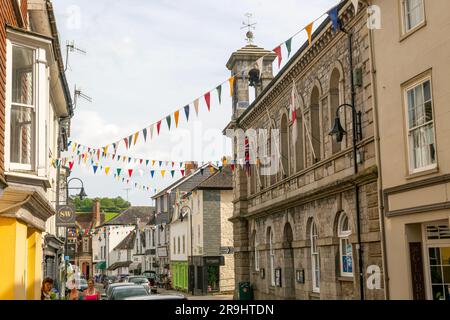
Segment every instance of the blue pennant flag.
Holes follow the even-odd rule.
[[[338,31],[340,28],[339,24],[338,11],[338,6],[335,6],[334,8],[327,12],[331,21],[332,21],[333,29],[334,32]]]

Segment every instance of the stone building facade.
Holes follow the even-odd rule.
[[[371,70],[366,11],[363,7],[356,17],[351,1],[344,1],[339,7],[339,17],[343,30],[334,32],[331,20],[325,20],[313,34],[311,45],[306,42],[274,78],[272,74],[272,63],[276,55],[251,44],[232,54],[226,66],[235,76],[232,119],[226,129],[236,130],[241,129],[248,135],[249,129],[280,130],[279,144],[273,144],[275,137],[264,140],[271,154],[279,153],[279,171],[270,171],[269,175],[261,174],[266,162],[260,157],[249,165],[237,165],[234,174],[234,210],[232,220],[234,228],[235,270],[236,296],[240,282],[250,281],[256,299],[360,299],[362,290],[365,299],[384,299],[382,249],[377,189],[377,168],[375,154]],[[348,107],[340,113],[341,122],[347,133],[340,144],[329,135],[337,108],[340,104],[352,102],[351,72],[355,73],[354,100],[356,110],[361,112],[362,136],[357,145],[358,174],[355,174],[352,152],[352,113]],[[249,69],[256,68],[255,61],[264,56],[261,78],[255,89],[256,99],[249,106]],[[293,82],[298,93],[296,126],[292,120],[289,111],[292,101]],[[234,159],[239,162],[244,144],[236,133],[233,142]],[[351,37],[353,71],[350,66],[349,33]],[[359,197],[359,220],[356,208],[356,192]]]

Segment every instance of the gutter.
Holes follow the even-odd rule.
[[[46,0],[46,5],[49,18],[49,22],[53,39],[53,45],[55,53],[56,59],[58,62],[60,79],[62,86],[64,90],[64,94],[66,98],[70,118],[74,116],[73,109],[73,104],[70,91],[64,69],[64,65],[62,57],[60,43],[59,38],[53,6],[50,0]]]

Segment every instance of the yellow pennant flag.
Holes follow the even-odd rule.
[[[155,164],[155,160],[152,160],[152,166],[156,165]]]
[[[139,132],[136,132],[134,136],[133,146],[134,145],[135,145],[137,141],[139,134]]]
[[[161,170],[161,174],[164,179],[165,171],[166,170]]]
[[[307,33],[308,37],[309,45],[311,45],[312,41],[312,31],[314,23],[313,21],[312,23],[311,23],[305,27],[305,29]]]
[[[215,167],[211,166],[208,168],[210,169],[210,173],[213,174],[214,172],[214,168]]]
[[[222,160],[223,166],[226,166],[227,164],[227,158],[225,157],[224,156]]]
[[[230,94],[231,98],[233,96],[234,86],[235,76],[233,76],[229,78],[230,90]]]
[[[106,175],[108,175],[110,170],[110,167],[105,167],[105,171]]]
[[[174,112],[174,116],[176,127],[177,128],[178,128],[179,114],[179,110],[178,110]]]
[[[103,151],[105,154],[109,151],[108,150],[109,145],[105,146],[107,147],[103,147]]]

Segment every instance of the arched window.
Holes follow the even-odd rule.
[[[319,89],[316,85],[313,89],[311,96],[310,114],[311,128],[311,140],[313,152],[311,152],[313,159],[313,164],[321,159],[320,150],[321,145],[320,130],[320,123],[319,104],[320,94]]]
[[[319,251],[317,245],[318,234],[317,227],[314,221],[313,221],[310,228],[311,255],[312,281],[312,286],[313,292],[315,292],[319,293],[320,291],[320,260]]]
[[[303,120],[304,122],[303,116],[301,112],[302,108],[298,108],[296,111],[296,124],[294,130],[296,129],[296,134],[294,138],[295,152],[295,168],[296,172],[298,172],[304,169],[304,143],[303,126],[304,128]],[[300,104],[303,101],[299,101]]]
[[[351,235],[351,230],[348,219],[347,215],[343,212],[342,212],[339,218],[338,225],[338,233],[340,249],[340,264],[341,276],[353,277],[353,263],[352,250],[352,246],[349,240],[349,236]]]
[[[288,124],[288,120],[286,114],[283,114],[281,118],[280,132],[281,136],[280,152],[282,169],[280,172],[282,172],[281,180],[289,174],[289,151]]]
[[[332,128],[336,114],[336,110],[338,109],[339,105],[343,103],[342,99],[343,89],[343,80],[340,72],[336,67],[332,73],[330,79],[330,90],[329,94],[330,112],[330,116],[329,127]],[[341,143],[329,136],[332,142],[332,155],[340,151],[341,151]],[[345,128],[345,123],[343,122],[340,123],[344,123],[343,125]]]

